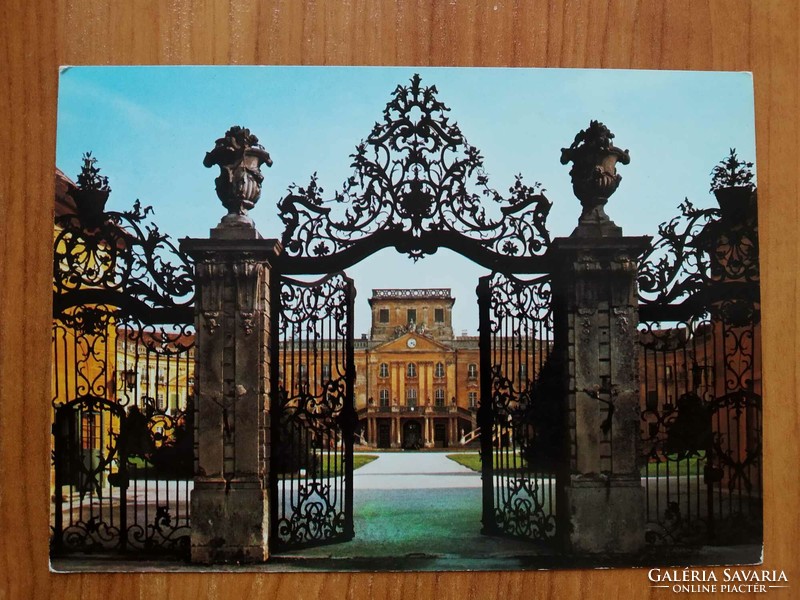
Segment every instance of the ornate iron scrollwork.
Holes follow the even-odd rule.
[[[734,543],[761,540],[761,436],[760,355],[758,348],[760,313],[757,212],[755,191],[749,186],[713,188],[720,208],[697,209],[687,200],[680,206],[680,215],[659,227],[659,236],[639,261],[641,370],[644,404],[641,414],[645,489],[648,496],[647,515],[650,529],[646,540],[651,543]]]
[[[556,391],[559,384],[552,358],[552,316],[550,283],[547,277],[528,282],[495,273],[482,281],[486,293],[481,302],[488,303],[482,318],[482,352],[489,351],[481,360],[489,360],[488,383],[485,391],[491,401],[482,406],[479,416],[481,423],[484,486],[491,487],[491,507],[486,504],[489,491],[485,491],[484,522],[487,531],[529,539],[550,540],[555,532],[554,496],[555,490],[555,472],[559,463],[559,408]],[[491,521],[487,524],[487,511],[491,511]]]
[[[137,315],[145,321],[156,321],[161,314],[167,323],[181,317],[186,324],[193,321],[193,301],[194,289],[193,270],[188,258],[177,250],[168,235],[161,233],[154,223],[145,223],[145,217],[154,211],[149,207],[142,207],[138,199],[130,211],[104,213],[100,221],[87,223],[82,214],[68,214],[55,218],[56,234],[54,245],[53,279],[54,291],[54,318],[71,318],[74,326],[91,326],[97,319],[71,315],[67,309],[86,306],[87,315],[96,314],[98,305],[114,307],[129,315]]]
[[[53,383],[54,435],[53,454],[55,481],[52,528],[54,552],[120,551],[185,553],[189,547],[189,482],[193,475],[193,450],[190,401],[194,385],[193,349],[194,345],[194,281],[192,264],[154,224],[145,220],[153,210],[136,202],[128,212],[103,211],[110,189],[91,155],[86,155],[77,188],[69,182],[66,189],[76,202],[76,212],[55,218],[53,270]]]
[[[659,236],[651,242],[650,248],[640,257],[638,281],[640,302],[666,304],[674,303],[696,294],[710,281],[710,265],[707,255],[707,248],[697,242],[710,223],[719,218],[719,210],[714,208],[698,209],[687,199],[678,206],[681,214],[658,227]]]
[[[687,301],[692,304],[695,314],[701,314],[714,303],[728,301],[724,309],[735,316],[738,311],[741,323],[751,321],[757,316],[752,313],[759,299],[758,230],[754,198],[749,191],[743,209],[734,213],[718,208],[697,208],[687,199],[679,206],[680,215],[659,226],[659,235],[640,258],[638,282],[640,303],[644,305],[674,305]],[[749,308],[738,301],[735,306],[730,302],[735,298],[744,302]]]
[[[273,530],[276,548],[285,549],[343,540],[352,535],[352,445],[356,416],[353,402],[352,315],[353,288],[351,280],[339,272],[312,284],[280,277],[278,298],[280,313],[272,358],[279,366],[278,387],[273,406],[277,427],[275,431],[278,442],[273,444],[272,485],[277,500],[273,505]]]
[[[289,194],[279,202],[280,217],[285,225],[282,243],[293,264],[303,263],[303,258],[311,272],[320,272],[331,263],[343,268],[382,247],[393,245],[416,260],[444,246],[464,253],[487,266],[499,258],[532,257],[542,255],[551,241],[545,223],[551,206],[539,184],[526,185],[518,175],[507,199],[490,187],[479,150],[468,144],[457,124],[445,116],[449,109],[436,98],[436,86],[423,87],[419,75],[414,75],[409,86],[398,86],[383,113],[383,121],[376,124],[366,140],[358,145],[352,157],[355,172],[331,200],[325,201],[315,174],[306,187],[292,186]],[[485,197],[498,204],[497,215],[490,215],[483,203]],[[341,219],[335,215],[330,203],[345,205]]]

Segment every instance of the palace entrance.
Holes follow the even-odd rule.
[[[403,449],[413,450],[417,450],[423,447],[424,443],[422,431],[422,426],[418,420],[409,420],[404,423],[403,428],[402,445]]]
[[[547,252],[550,241],[545,222],[551,205],[536,183],[528,186],[519,177],[506,198],[490,186],[479,151],[470,145],[436,96],[416,75],[407,86],[398,86],[374,130],[352,155],[355,173],[333,197],[344,209],[337,213],[313,176],[306,187],[294,186],[278,206],[285,229],[272,272],[273,340],[271,351],[272,377],[279,384],[272,396],[272,492],[279,501],[272,504],[273,544],[278,551],[351,539],[353,531],[353,441],[355,436],[374,447],[412,449],[452,446],[469,432],[480,432],[483,466],[482,531],[539,540],[552,539],[555,531],[555,470],[559,449],[552,419],[558,400],[554,386],[543,379],[553,347]],[[491,272],[478,283],[479,339],[474,339],[474,362],[464,364],[460,376],[472,388],[462,394],[455,393],[455,362],[422,364],[409,357],[393,381],[387,364],[377,364],[379,385],[357,407],[355,389],[364,383],[357,379],[353,329],[354,286],[344,270],[380,250],[392,247],[415,261],[447,247]],[[388,354],[442,344],[434,332],[448,306],[432,305],[427,319],[410,304],[400,324],[379,310],[377,318],[394,329],[379,340]],[[390,295],[397,290],[375,290]]]

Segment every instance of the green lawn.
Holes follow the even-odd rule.
[[[478,453],[460,453],[458,454],[450,454],[446,455],[447,458],[472,470],[477,472],[481,472],[481,460]],[[526,462],[521,457],[517,456],[515,464],[512,454],[500,456],[496,453],[493,453],[494,465],[495,470],[507,469],[513,466],[517,468],[523,468]]]
[[[329,474],[341,474],[342,470],[341,457],[337,454],[331,455],[329,460],[328,456],[323,455],[320,459],[320,476],[325,477]],[[379,456],[368,454],[353,454],[353,467],[354,471],[377,459]]]
[[[378,455],[362,454],[354,454],[354,463],[353,467],[355,471],[356,470],[363,466],[372,462],[378,458]]]
[[[654,477],[659,476],[665,477],[668,473],[670,477],[675,476],[698,475],[702,477],[706,462],[704,457],[693,456],[687,459],[676,461],[677,455],[669,455],[668,459],[659,463],[655,462],[649,462],[646,466],[641,468],[641,475]],[[666,471],[669,467],[669,472]]]
[[[341,456],[337,454],[330,455],[324,454],[319,457],[318,471],[317,476],[324,477],[342,474],[342,465]],[[353,467],[354,471],[377,459],[378,455],[364,454],[358,454],[354,453],[353,458]],[[282,474],[278,476],[281,478],[289,478],[298,477],[297,473],[291,474]]]
[[[687,469],[689,475],[702,475],[706,460],[702,457],[694,457],[676,462],[676,455],[670,455],[669,460],[669,476],[687,476]],[[448,454],[447,458],[477,472],[481,472],[481,463],[480,456],[476,453],[461,453],[457,454]],[[641,476],[667,476],[667,461],[659,463],[650,463],[641,469]],[[510,465],[501,462],[498,456],[494,453],[494,469],[499,470]],[[523,466],[525,462],[518,458],[517,467]]]

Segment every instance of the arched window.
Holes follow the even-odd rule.
[[[478,373],[477,364],[475,363],[470,363],[468,366],[468,378],[473,379],[477,378],[477,371]]]
[[[380,389],[379,394],[379,403],[381,407],[385,407],[389,406],[389,389]]]
[[[406,397],[408,407],[413,407],[417,406],[418,393],[416,388],[408,388],[406,391]]]
[[[435,406],[440,407],[444,406],[445,400],[445,393],[444,389],[436,389],[434,394]]]
[[[435,364],[434,376],[438,378],[441,378],[445,376],[445,371],[444,364],[440,362],[439,362]]]
[[[389,376],[389,367],[387,363],[381,363],[379,367],[379,377],[380,377],[384,378]]]
[[[412,378],[416,377],[417,375],[416,363],[408,363],[407,368],[407,377]]]

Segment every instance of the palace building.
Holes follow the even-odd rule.
[[[372,316],[370,334],[356,340],[354,352],[356,371],[355,394],[362,443],[376,448],[402,448],[409,449],[458,446],[463,436],[475,429],[479,392],[479,353],[477,336],[455,336],[452,325],[452,308],[455,302],[450,289],[374,289],[369,300]]]

